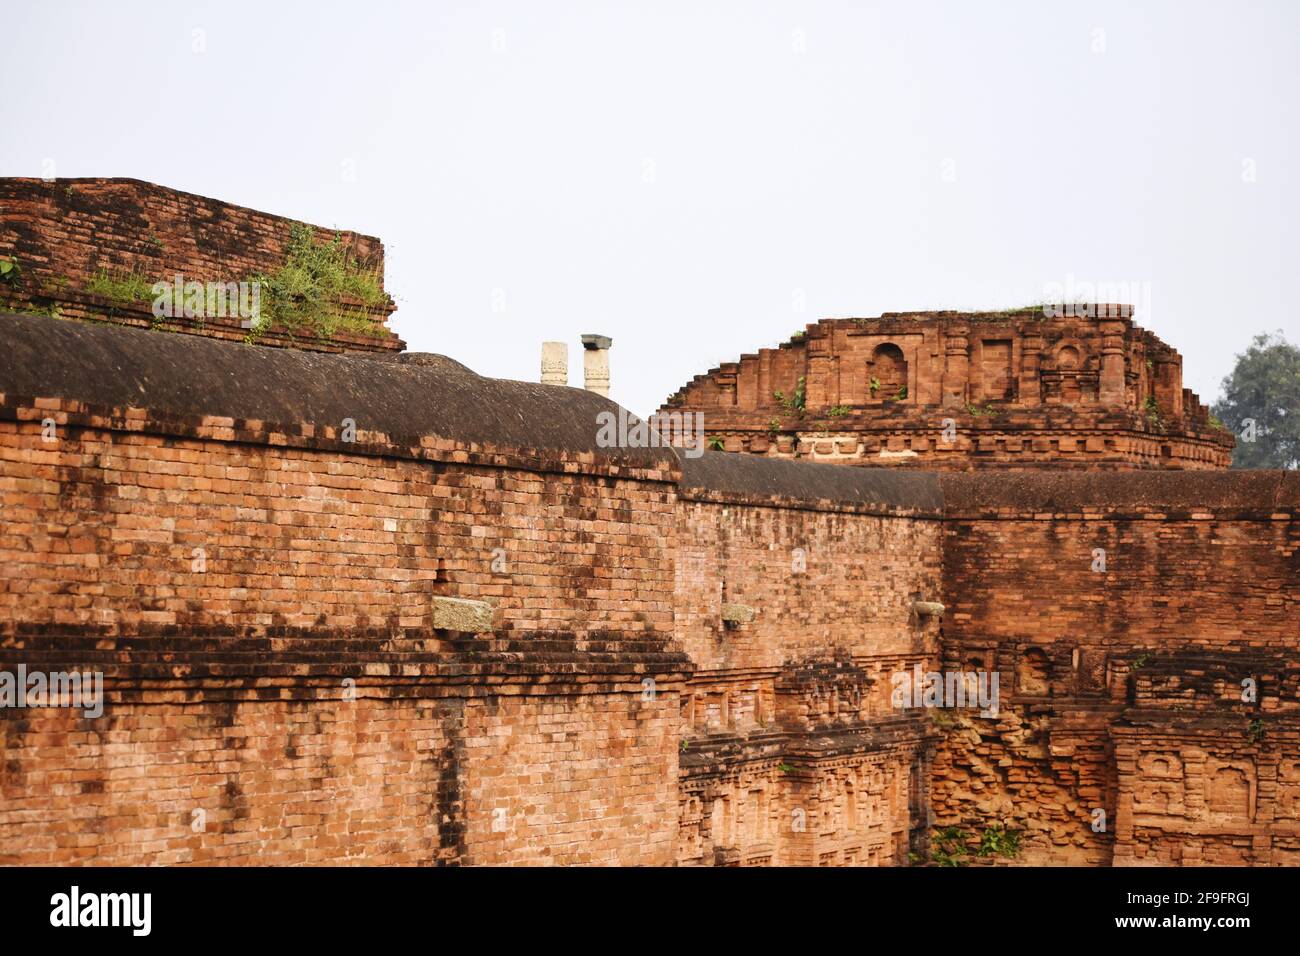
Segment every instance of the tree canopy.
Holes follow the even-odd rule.
[[[1300,468],[1300,348],[1290,343],[1279,332],[1275,335],[1258,334],[1245,353],[1239,354],[1233,372],[1222,381],[1223,397],[1212,407],[1213,414],[1234,433],[1237,442],[1233,456],[1233,467],[1291,469]]]

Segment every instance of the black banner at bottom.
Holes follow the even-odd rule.
[[[1008,930],[1052,932],[1055,941],[1098,938],[1183,941],[1192,934],[1230,945],[1260,930],[1276,933],[1293,922],[1298,870],[1236,869],[927,868],[706,870],[702,869],[378,869],[361,867],[318,869],[222,868],[129,869],[119,868],[12,868],[0,870],[0,888],[8,939],[76,937],[79,944],[108,939],[129,945],[151,942],[216,944],[249,940],[332,944],[376,941],[377,935],[453,927],[497,945],[513,936],[535,944],[562,927],[565,935],[619,923],[630,937],[667,929],[771,935],[844,932],[860,938],[864,922],[895,925],[903,933],[952,934],[956,944],[1005,938]]]

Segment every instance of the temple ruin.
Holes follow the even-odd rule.
[[[704,412],[714,446],[729,451],[859,465],[962,469],[990,467],[1063,469],[1227,468],[1234,439],[1182,383],[1182,356],[1134,323],[1127,304],[1057,304],[993,313],[920,312],[887,314],[873,319],[830,319],[811,324],[776,349],[763,349],[698,376],[667,400],[663,410]]]
[[[331,244],[334,233],[132,180],[0,180],[0,257],[18,266],[0,290],[0,674],[101,674],[102,714],[59,691],[0,707],[0,864],[780,865],[1300,865],[1300,664],[1297,660],[1300,475],[1226,470],[1231,443],[1182,385],[1179,356],[1124,318],[924,315],[820,322],[795,341],[700,377],[668,406],[702,410],[716,449],[693,459],[670,448],[599,447],[596,418],[619,407],[593,390],[486,378],[445,356],[407,352],[385,324],[392,307],[371,290],[338,304],[355,322],[259,330],[219,317],[159,319],[137,294],[150,281],[234,282],[280,270],[297,236]],[[349,264],[383,280],[381,243],[341,233]],[[567,353],[551,346],[542,367],[553,383],[567,372]],[[605,388],[608,364],[597,354],[587,383]]]

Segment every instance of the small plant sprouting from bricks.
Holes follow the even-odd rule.
[[[285,263],[274,274],[254,276],[252,280],[262,285],[262,320],[248,338],[253,339],[272,325],[292,336],[300,332],[328,339],[341,329],[362,334],[374,334],[379,323],[347,307],[347,301],[358,302],[366,308],[385,304],[387,297],[376,274],[369,266],[350,254],[339,232],[328,242],[316,243],[313,229],[296,223],[291,228]]]
[[[1255,745],[1259,744],[1263,739],[1265,735],[1265,730],[1263,721],[1259,718],[1255,718],[1249,722],[1245,734],[1246,738],[1250,744]]]
[[[101,269],[86,283],[85,292],[108,300],[114,304],[110,307],[109,318],[117,313],[119,306],[129,306],[139,302],[152,301],[154,297],[152,281],[142,274],[131,272],[110,273],[106,270]]]
[[[680,743],[680,752],[684,754],[688,752],[690,745],[689,739],[683,738]]]
[[[895,397],[900,401],[907,399],[908,395],[908,389],[906,385],[901,385]]]
[[[973,853],[969,845],[971,836],[966,830],[958,826],[938,828],[933,833],[929,858],[919,853],[909,853],[909,861],[941,867],[964,867],[972,856],[982,858],[999,857],[1011,859],[1018,857],[1021,849],[1021,831],[997,824],[986,828],[979,835],[979,847]]]
[[[805,330],[798,330],[791,337],[791,342],[798,343],[804,341],[807,334]]]
[[[1151,654],[1147,652],[1144,652],[1134,659],[1131,665],[1131,670],[1134,671],[1141,669],[1149,663],[1151,659]]]
[[[708,446],[711,450],[720,451],[724,451],[724,443],[722,439],[718,437],[715,437],[709,440]]]
[[[1159,405],[1153,397],[1147,397],[1144,407],[1145,418],[1148,424],[1155,431],[1162,434],[1166,433],[1166,425]]]
[[[998,824],[984,829],[981,835],[981,840],[978,855],[982,857],[998,856],[1010,859],[1019,856],[1021,845],[1021,832]]]
[[[847,416],[850,412],[849,406],[841,405],[831,406],[828,412],[828,417],[833,418],[839,418]]]
[[[879,379],[873,376],[869,381],[869,391],[874,398],[881,387]]]
[[[973,417],[997,417],[999,413],[992,405],[987,403],[982,407],[973,403],[967,403],[966,408],[967,412]]]
[[[780,390],[774,392],[774,397],[785,411],[801,416],[806,406],[806,400],[805,377],[800,377],[793,393],[788,397]]]
[[[936,829],[933,836],[928,862],[937,867],[959,867],[964,865],[970,854],[967,844],[967,835],[965,829],[955,826]]]
[[[11,287],[17,284],[21,277],[21,266],[16,258],[0,257],[0,283]]]
[[[782,423],[779,418],[773,417],[768,421],[768,432],[774,436],[779,433],[782,427]]]
[[[947,711],[939,708],[930,708],[929,714],[932,724],[939,729],[947,729],[955,725],[956,721]]]
[[[776,769],[783,774],[789,773],[794,770],[794,766],[788,763],[783,762],[778,765]]]

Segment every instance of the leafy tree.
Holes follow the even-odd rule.
[[[1233,457],[1233,466],[1239,468],[1261,468],[1294,469],[1300,467],[1300,348],[1288,342],[1280,332],[1275,335],[1257,335],[1246,353],[1238,355],[1233,372],[1222,381],[1223,397],[1212,409],[1214,415],[1236,436],[1237,442]]]

